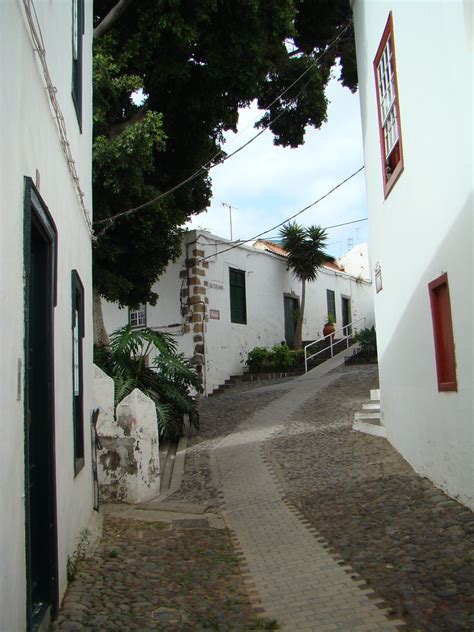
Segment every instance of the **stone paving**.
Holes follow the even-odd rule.
[[[415,474],[385,440],[351,431],[352,416],[377,383],[376,367],[341,367],[314,383],[302,376],[298,381],[234,390],[201,403],[202,431],[191,439],[181,490],[166,502],[200,502],[212,511],[223,514],[232,531],[215,528],[180,529],[179,520],[167,525],[106,517],[105,536],[95,559],[81,562],[76,581],[72,583],[54,630],[229,630],[276,629],[271,620],[277,619],[281,629],[297,632],[393,630],[405,620],[404,628],[413,632],[474,631],[473,583],[474,515]]]

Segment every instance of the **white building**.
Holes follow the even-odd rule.
[[[91,160],[92,88],[91,84],[92,2],[88,0],[52,0],[45,2],[21,1],[0,2],[0,63],[2,82],[0,117],[2,129],[1,178],[0,317],[2,336],[0,478],[2,504],[0,526],[0,631],[13,632],[37,629],[57,608],[67,584],[67,559],[76,549],[79,537],[93,515],[93,489],[90,446],[90,419],[92,404],[91,237],[89,229],[91,205]]]
[[[474,508],[473,315],[473,97],[473,6],[471,0],[443,2],[353,1],[369,213],[371,256],[376,272],[375,316],[377,330],[382,410],[389,440],[419,473],[465,504]]]
[[[291,345],[294,333],[295,311],[299,304],[301,284],[286,267],[286,259],[280,247],[270,242],[260,241],[255,247],[242,245],[234,248],[231,242],[204,231],[191,231],[186,234],[181,257],[169,266],[153,289],[160,297],[155,307],[148,305],[135,312],[114,304],[103,302],[104,323],[109,333],[126,324],[143,325],[172,333],[178,338],[179,350],[201,367],[205,391],[208,395],[230,376],[242,373],[248,352],[256,346],[272,347],[286,340]],[[307,285],[303,340],[314,340],[320,338],[329,313],[334,313],[338,328],[357,320],[359,329],[373,324],[372,283],[360,267],[362,258],[368,271],[367,252],[359,248],[354,266],[357,274],[351,274],[335,264],[329,264],[321,270],[316,281]]]

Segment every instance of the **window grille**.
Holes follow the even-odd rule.
[[[145,327],[147,323],[146,320],[146,304],[141,304],[138,309],[134,309],[130,308],[129,311],[129,322],[132,327]]]

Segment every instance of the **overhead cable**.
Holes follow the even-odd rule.
[[[238,153],[258,138],[275,122],[287,111],[283,110],[272,119],[256,134],[250,139],[231,153],[226,155],[223,147],[196,171],[185,179],[164,192],[145,202],[137,206],[115,214],[115,215],[93,222],[96,224],[107,224],[97,235],[97,237],[101,236],[106,230],[112,226],[117,219],[140,211],[154,204],[173,193],[184,186],[215,167],[222,164]],[[331,42],[327,46],[314,60],[311,64],[300,76],[268,105],[262,110],[267,110],[279,100],[306,75],[335,44],[339,41],[350,26],[353,21],[349,21]],[[300,95],[311,81],[313,78],[306,82],[296,96]],[[215,161],[222,156],[222,159],[217,162]],[[242,133],[243,129],[237,136]]]

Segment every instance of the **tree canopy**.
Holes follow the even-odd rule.
[[[151,288],[170,260],[179,255],[183,224],[194,214],[201,212],[208,206],[211,195],[210,165],[223,160],[220,151],[225,130],[237,130],[238,110],[256,99],[263,114],[258,126],[269,126],[277,145],[295,147],[304,142],[305,129],[308,125],[319,128],[326,119],[327,103],[324,90],[336,60],[340,58],[342,66],[341,82],[352,90],[356,88],[355,58],[352,26],[345,30],[351,19],[349,0],[140,0],[94,0],[94,124],[93,185],[96,240],[94,250],[94,282],[96,290],[107,299],[126,305],[157,301]],[[136,213],[122,215],[110,223],[108,219],[157,197],[197,172],[197,176],[185,185]],[[337,43],[329,45],[340,34]]]

